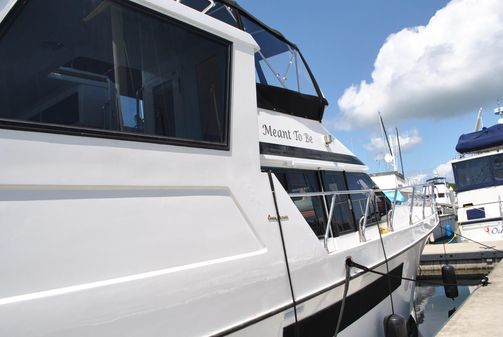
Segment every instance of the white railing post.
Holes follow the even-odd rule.
[[[412,194],[410,202],[410,208],[409,221],[409,225],[412,225],[413,211],[414,204],[415,200],[415,186],[413,186],[412,189]]]
[[[426,200],[427,186],[424,186],[423,188],[422,205],[422,213],[423,221],[425,218],[425,212]]]
[[[392,205],[392,215],[391,219],[390,224],[391,231],[394,231],[394,225],[395,211],[397,200],[398,188],[395,189],[393,204]]]
[[[359,229],[359,234],[360,242],[366,242],[365,232],[368,215],[371,197],[373,196],[373,191],[368,191],[367,202],[366,202],[364,218],[363,219],[363,224],[361,220],[359,223],[359,226],[358,231]]]
[[[333,234],[331,226],[331,220],[333,215],[333,211],[335,203],[336,196],[335,193],[332,197],[329,213],[329,215],[327,221],[327,227],[325,232],[324,241],[324,245],[327,250],[328,250],[328,244],[329,232],[331,235],[332,238],[333,236]]]

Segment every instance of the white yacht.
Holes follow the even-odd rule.
[[[276,31],[263,24],[232,1],[112,0],[6,0],[0,2],[0,245],[0,336],[18,337],[203,336],[332,336],[339,325],[338,336],[384,336],[383,319],[393,312],[409,320],[415,283],[400,277],[414,278],[424,243],[438,222],[437,212],[423,202],[395,205],[374,189],[365,165],[320,124],[327,103],[299,49]],[[348,258],[383,275],[345,265]]]
[[[445,177],[436,176],[425,181],[431,184],[428,189],[429,194],[433,193],[436,203],[438,207],[442,207],[442,213],[451,213],[453,212],[448,210],[455,208],[455,195],[452,189],[448,185],[447,181]],[[430,191],[432,188],[433,192]]]
[[[461,154],[461,158],[452,161],[452,165],[456,184],[458,209],[458,223],[461,236],[478,241],[494,241],[503,239],[502,203],[503,193],[503,120],[502,116],[503,108],[497,108],[495,113],[500,115],[498,123],[490,127],[460,136],[456,149]]]
[[[457,216],[456,201],[454,192],[449,186],[445,177],[436,176],[425,181],[429,184],[426,189],[426,193],[433,196],[435,199],[437,211],[439,215],[439,226],[436,227],[430,238],[430,242],[438,241],[444,239],[449,239],[453,237],[457,229]]]

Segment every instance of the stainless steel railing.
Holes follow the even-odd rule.
[[[365,206],[365,211],[358,221],[358,230],[360,242],[366,242],[366,228],[369,220],[373,219],[377,213],[379,217],[376,222],[381,221],[380,212],[378,206],[376,192],[382,192],[393,191],[393,200],[390,200],[391,204],[391,209],[386,211],[386,224],[388,231],[394,231],[394,225],[396,205],[403,203],[396,200],[399,192],[407,197],[405,204],[410,206],[409,213],[409,225],[412,225],[414,221],[413,217],[414,207],[422,206],[422,220],[426,219],[425,207],[431,207],[432,214],[436,214],[436,203],[434,193],[428,193],[434,189],[427,190],[431,184],[425,184],[423,185],[416,185],[390,189],[375,189],[338,191],[320,192],[290,193],[290,198],[302,198],[325,197],[332,196],[331,200],[323,239],[324,246],[328,251],[328,243],[329,239],[334,237],[331,223],[334,216],[334,209],[336,202],[336,197],[340,195],[350,195],[362,194],[366,195]],[[373,201],[375,209],[369,217],[370,208]]]

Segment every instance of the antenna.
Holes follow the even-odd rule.
[[[498,106],[494,111],[495,114],[498,115],[499,115],[498,124],[503,124],[503,106],[499,106],[499,102],[498,100],[498,104],[499,108]]]
[[[478,112],[475,127],[475,132],[480,131],[481,127],[483,126],[482,115],[482,107],[481,107]]]
[[[400,144],[398,128],[396,128],[396,133],[398,149],[400,161],[401,168],[402,174],[405,178],[403,163],[401,148]]]
[[[389,156],[385,156],[385,160],[386,162],[390,162],[393,161],[394,163],[394,168],[396,171],[396,164],[394,161],[394,156],[389,140],[384,124],[382,117],[380,112],[378,110],[378,114],[380,121],[381,127],[383,134],[383,138],[385,138],[388,146],[389,152]]]

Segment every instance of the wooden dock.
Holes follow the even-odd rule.
[[[459,278],[467,278],[486,274],[490,272],[498,261],[503,258],[503,241],[491,241],[482,243],[493,248],[491,249],[479,244],[473,242],[469,242],[445,244],[429,244],[425,246],[420,262],[420,269],[418,272],[418,278],[424,279],[437,278],[441,275],[441,266],[447,263],[453,265]]]
[[[435,337],[494,337],[503,335],[502,329],[501,316],[503,312],[503,302],[501,299],[503,295],[503,263],[498,263],[489,276],[489,285],[485,287],[480,287],[474,291]]]

